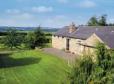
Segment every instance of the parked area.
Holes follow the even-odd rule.
[[[57,56],[66,60],[67,61],[71,62],[75,61],[76,58],[79,57],[78,55],[66,52],[58,49],[52,48],[44,48],[43,51],[47,53],[51,54],[55,56]]]

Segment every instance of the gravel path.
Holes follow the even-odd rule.
[[[43,51],[50,54],[57,56],[66,60],[69,62],[72,62],[79,56],[71,53],[64,52],[64,51],[53,48],[44,48]]]

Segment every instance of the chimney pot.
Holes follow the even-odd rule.
[[[76,27],[74,23],[72,21],[72,23],[69,27],[69,33],[71,33],[75,31],[76,31],[77,28]]]

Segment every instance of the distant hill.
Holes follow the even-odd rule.
[[[0,32],[3,32],[10,28],[14,28],[20,31],[32,31],[37,27],[10,27],[4,26],[0,26]],[[42,30],[46,32],[55,32],[59,29],[57,28],[52,28],[46,27],[42,27]]]

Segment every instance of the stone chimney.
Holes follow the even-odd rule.
[[[71,33],[75,31],[76,31],[77,28],[73,22],[72,23],[69,27],[69,33]]]

